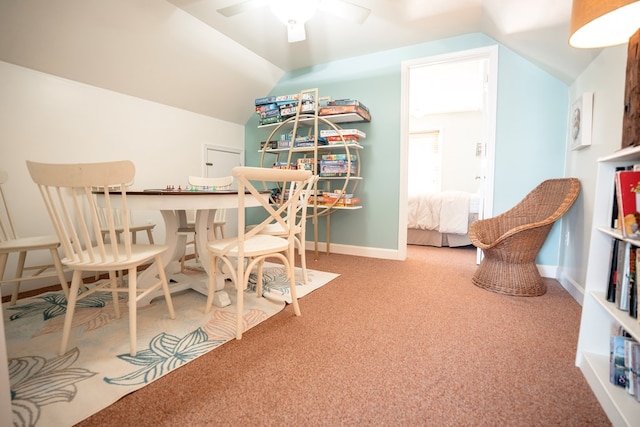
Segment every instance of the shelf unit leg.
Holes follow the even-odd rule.
[[[313,219],[314,229],[314,259],[317,261],[319,259],[318,238],[319,231],[318,230],[318,219],[317,215],[314,215]]]
[[[329,255],[330,253],[330,219],[331,215],[327,215],[326,218],[326,254]]]

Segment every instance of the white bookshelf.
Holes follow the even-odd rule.
[[[620,325],[624,327],[636,340],[640,341],[640,326],[637,319],[632,318],[626,311],[617,310],[615,304],[606,301],[612,243],[616,239],[623,240],[621,234],[610,226],[614,193],[615,167],[640,163],[640,146],[624,149],[598,160],[597,166],[596,189],[588,259],[586,282],[576,359],[576,364],[581,370],[597,398],[614,426],[640,426],[640,403],[623,388],[611,384],[609,377],[609,345],[612,327]],[[636,246],[640,243],[632,241]]]

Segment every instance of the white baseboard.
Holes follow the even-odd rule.
[[[556,278],[557,276],[557,266],[543,265],[536,264],[537,267],[539,272],[542,277],[552,278]]]
[[[579,283],[572,278],[562,272],[561,272],[557,279],[560,283],[575,300],[582,306],[584,298],[584,287]]]
[[[331,243],[330,246],[330,252],[333,253],[347,255],[360,256],[374,258],[394,260],[402,260],[398,250],[394,249],[386,249],[365,247],[346,245]],[[318,242],[318,250],[320,254],[326,254],[326,243],[322,242]],[[307,251],[315,251],[314,242],[308,241],[304,243]]]
[[[539,271],[542,277],[555,278],[567,292],[581,305],[582,305],[584,297],[584,289],[572,278],[564,274],[563,269],[557,266],[537,265]]]

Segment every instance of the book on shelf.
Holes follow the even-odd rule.
[[[617,274],[616,292],[615,301],[617,308],[623,311],[628,311],[629,297],[629,285],[630,271],[631,253],[634,252],[634,263],[635,261],[635,251],[631,251],[631,243],[622,241],[620,244],[621,245],[618,251],[618,260],[617,265],[618,269]]]
[[[628,170],[616,171],[616,190],[619,214],[620,227],[622,232],[623,237],[631,239],[636,239],[640,240],[640,212],[638,212],[640,205],[636,200],[638,194],[640,194],[640,171]]]
[[[620,240],[616,239],[613,239],[611,252],[610,256],[610,260],[609,277],[607,289],[607,301],[614,303],[616,294],[617,274],[618,253],[618,249],[620,245]]]
[[[633,381],[634,385],[633,387],[635,396],[637,401],[640,402],[640,343],[632,347],[632,374],[631,381]]]
[[[611,228],[618,229],[620,228],[621,223],[619,220],[618,197],[617,194],[617,175],[614,181],[614,189],[612,205],[611,223],[610,224]],[[615,168],[616,175],[620,171],[627,169],[627,168],[623,166],[619,166]]]
[[[610,339],[610,382],[617,386],[625,388],[627,387],[628,375],[625,365],[625,342],[628,341],[633,340],[633,338],[624,333],[614,332]]]
[[[638,290],[638,279],[637,272],[640,265],[640,259],[638,258],[640,255],[640,248],[634,248],[630,251],[635,255],[632,257],[634,262],[630,266],[629,297],[629,315],[634,318],[637,318],[637,312]]]
[[[633,377],[634,367],[636,365],[634,361],[634,353],[633,348],[639,344],[635,340],[629,339],[624,342],[624,366],[625,368],[627,381],[625,383],[625,388],[628,394],[632,395],[636,395],[635,386],[635,382]]]

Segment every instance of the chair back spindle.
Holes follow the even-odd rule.
[[[28,162],[28,166],[33,179],[38,186],[61,243],[65,259],[81,264],[120,262],[131,257],[131,236],[129,232],[129,214],[126,197],[127,183],[133,180],[135,169],[130,161],[117,162],[117,167],[112,163],[93,164],[89,170],[82,164],[53,165],[58,167],[55,171],[50,168],[51,165]],[[102,201],[99,206],[96,199],[97,188],[100,193]],[[118,228],[125,230],[122,239],[118,239]],[[116,211],[123,214],[116,218]]]
[[[136,356],[136,327],[137,303],[152,292],[162,289],[170,318],[175,318],[170,292],[162,258],[168,246],[133,244],[126,193],[128,183],[133,182],[135,171],[134,163],[126,161],[73,164],[47,164],[27,161],[27,166],[33,181],[37,184],[65,255],[61,262],[73,270],[72,282],[67,297],[67,305],[59,354],[65,354],[71,334],[76,302],[97,292],[106,292],[111,294],[116,317],[120,318],[119,293],[126,293],[128,297],[130,355]],[[82,286],[84,272],[96,272],[107,271],[109,278],[105,281],[97,281],[90,287]],[[147,263],[152,271],[157,271],[157,276],[152,276],[140,283],[138,279],[138,268]],[[123,271],[127,273],[126,282],[118,280],[117,274]]]

